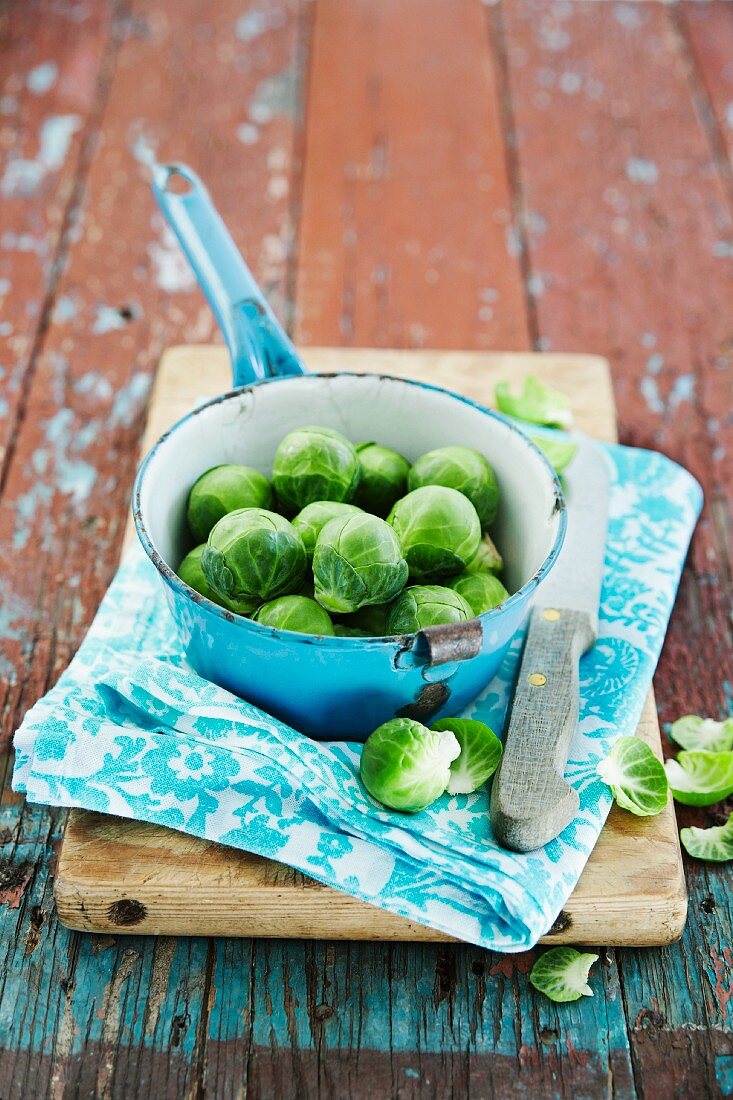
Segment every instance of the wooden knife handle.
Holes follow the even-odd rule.
[[[571,738],[577,727],[579,706],[579,659],[595,642],[595,627],[590,614],[574,610],[539,608],[533,612],[520,665],[500,769],[494,778],[491,795],[491,821],[496,840],[504,847],[521,852],[539,848],[557,836],[577,813],[579,802],[577,793],[563,778]]]

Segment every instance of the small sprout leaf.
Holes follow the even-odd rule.
[[[670,737],[684,749],[693,751],[726,752],[733,750],[733,718],[718,722],[714,720],[691,715],[687,715],[679,719],[670,726]]]
[[[495,398],[498,409],[503,413],[521,420],[541,425],[566,429],[572,427],[572,415],[568,400],[563,394],[545,385],[533,374],[525,379],[523,387],[518,395],[512,393],[508,382],[500,382],[495,389]]]
[[[723,825],[706,828],[689,827],[681,829],[680,834],[681,842],[688,853],[695,858],[706,861],[723,862],[733,860],[733,813]]]
[[[708,751],[681,751],[676,760],[668,760],[666,766],[667,775],[674,798],[683,804],[697,806],[707,806],[722,800],[733,794],[733,751],[712,752]]]
[[[474,792],[492,776],[498,767],[503,751],[502,743],[492,730],[483,722],[471,719],[447,718],[434,723],[432,728],[437,731],[451,730],[460,746],[460,755],[451,764],[447,790],[449,794],[465,794]]]
[[[577,1000],[582,996],[593,996],[593,992],[588,983],[588,978],[591,967],[598,960],[598,954],[582,953],[571,947],[557,947],[545,952],[535,963],[530,974],[530,982],[538,991],[543,993],[551,1000],[557,1002],[567,1002]]]
[[[573,460],[578,450],[578,445],[571,440],[557,439],[534,435],[530,438],[543,452],[558,474],[564,472]]]
[[[652,816],[661,812],[667,803],[668,783],[664,766],[646,743],[633,736],[625,736],[617,740],[606,758],[599,763],[597,772],[610,788],[618,805],[638,816]]]

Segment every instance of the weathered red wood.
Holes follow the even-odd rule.
[[[508,0],[493,19],[503,21],[532,277],[530,283],[542,346],[597,351],[612,359],[622,438],[635,444],[657,447],[689,466],[704,485],[707,501],[655,683],[663,718],[671,720],[689,711],[719,717],[731,707],[726,683],[733,660],[729,615],[730,597],[731,460],[733,389],[731,350],[731,215],[728,172],[720,161],[681,19],[672,9],[657,4],[557,5]],[[681,950],[620,954],[622,987],[633,1052],[636,1083],[643,1095],[717,1095],[716,1056],[729,1057],[726,1037],[732,1025],[729,998],[721,995],[721,975],[728,971],[725,943],[731,928],[725,869],[691,867],[690,919]],[[682,811],[682,821],[713,821],[720,807],[711,813]]]
[[[318,0],[315,11],[309,93],[297,292],[297,334],[301,342],[328,345],[526,349],[528,345],[524,294],[502,131],[498,75],[489,47],[482,6],[479,2],[444,3],[440,0],[357,0],[346,5],[338,0]]]
[[[112,5],[96,4],[83,22],[76,22],[70,9],[31,1],[8,8],[0,33],[0,362],[0,482],[5,453],[13,438],[14,428],[33,369],[39,330],[48,323],[48,312],[66,253],[68,232],[85,174],[84,155],[99,126],[95,111],[102,100],[112,44],[110,33]]]
[[[702,120],[711,130],[711,143],[717,156],[719,168],[726,179],[733,198],[733,106],[733,67],[730,62],[733,55],[733,8],[724,0],[686,0],[678,6],[679,28],[691,51],[691,60],[696,70],[695,75],[711,109]]]

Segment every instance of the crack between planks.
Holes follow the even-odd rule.
[[[115,0],[105,43],[100,62],[93,105],[89,113],[79,154],[74,179],[62,217],[61,230],[51,264],[39,316],[39,322],[31,347],[27,368],[23,375],[19,394],[15,424],[0,466],[0,500],[4,493],[23,424],[26,418],[32,385],[37,372],[46,338],[51,326],[53,309],[58,288],[66,268],[72,237],[83,202],[89,173],[101,133],[101,127],[108,102],[121,40],[120,28],[129,14],[131,0]]]
[[[507,53],[505,26],[501,0],[488,7],[486,11],[488,48],[495,62],[496,82],[500,111],[505,165],[511,198],[512,224],[518,247],[518,261],[522,279],[528,336],[533,350],[543,350],[535,298],[530,289],[531,259],[524,214],[525,204],[521,180],[516,124],[511,91],[511,83]]]

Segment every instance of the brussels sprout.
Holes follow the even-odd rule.
[[[462,596],[472,609],[473,616],[479,616],[499,605],[509,598],[509,592],[497,577],[489,573],[471,573],[467,572],[448,582],[448,586],[456,593]]]
[[[334,635],[334,628],[329,615],[315,600],[299,595],[286,595],[263,604],[252,617],[254,621],[273,628],[301,633],[317,635]]]
[[[408,479],[409,490],[413,490],[430,485],[441,485],[460,491],[469,499],[476,509],[482,528],[487,528],[495,519],[498,507],[499,491],[494,472],[486,459],[478,451],[462,446],[447,446],[424,454],[412,466]]]
[[[354,495],[362,472],[354,445],[337,431],[319,427],[304,427],[290,432],[279,445],[274,458],[272,480],[278,498],[286,508],[296,512],[315,501],[349,501]]]
[[[201,557],[201,566],[206,579],[214,591],[231,602],[241,614],[248,614],[263,602],[298,590],[303,582],[307,564],[306,554],[301,538],[288,521],[278,514],[262,509],[239,509],[223,517],[213,528]]]
[[[377,637],[384,637],[386,633],[386,623],[387,605],[382,604],[364,606],[357,611],[339,620],[343,626],[359,631],[362,636]]]
[[[315,597],[329,612],[345,614],[353,612],[366,605],[385,603],[392,599],[404,586],[407,580],[408,568],[396,535],[384,520],[364,513],[335,518],[326,524],[318,537],[313,559],[313,570],[315,581]]]
[[[393,602],[388,611],[386,624],[388,635],[412,633],[430,626],[472,620],[475,616],[468,602],[459,594],[446,587],[432,586],[415,586],[408,588]]]
[[[488,534],[484,534],[476,554],[466,566],[466,573],[499,573],[504,567],[503,559],[494,543]]]
[[[190,530],[197,542],[204,542],[215,524],[225,515],[232,511],[244,508],[270,508],[272,497],[270,482],[262,473],[251,467],[227,464],[213,467],[201,475],[190,490],[187,509],[187,519]]]
[[[371,636],[369,632],[356,626],[351,625],[343,621],[333,623],[334,634],[339,637],[364,638]]]
[[[358,506],[334,501],[317,501],[307,505],[297,514],[291,522],[300,535],[305,546],[308,557],[312,559],[315,546],[318,536],[327,522],[340,516],[358,513],[362,511]]]
[[[432,730],[411,719],[397,718],[385,723],[374,731],[364,744],[360,764],[360,776],[365,787],[371,796],[387,807],[404,812],[417,812],[427,807],[445,791],[450,778],[450,764],[460,755],[460,746],[453,732]]]
[[[200,561],[202,553],[206,544],[204,543],[190,551],[183,559],[178,569],[178,577],[197,592],[213,602],[230,610],[238,610],[232,604],[213,590],[204,576]]]
[[[356,445],[356,449],[361,467],[361,478],[355,498],[356,502],[366,511],[383,517],[387,515],[393,505],[406,491],[410,464],[402,455],[391,449],[373,442],[363,442]]]
[[[394,529],[400,541],[412,578],[419,581],[431,581],[462,572],[478,551],[481,538],[481,525],[473,504],[460,492],[452,488],[439,486],[425,486],[409,493],[395,504],[387,521]]]

